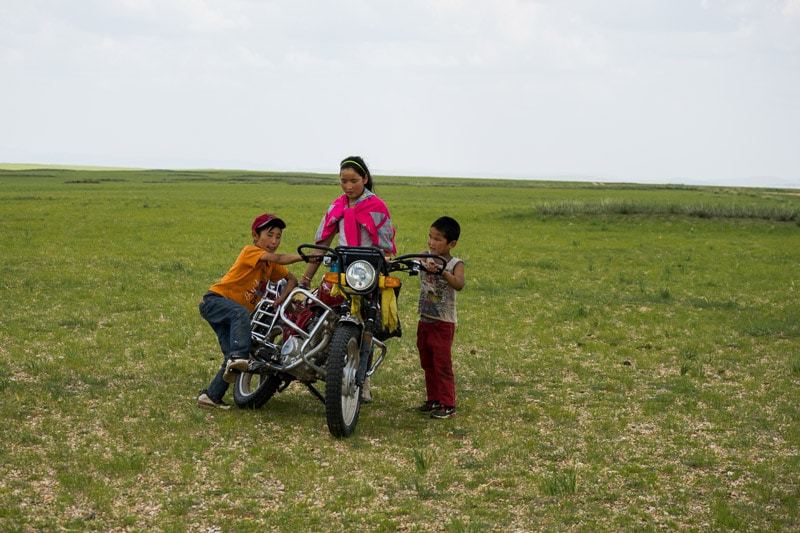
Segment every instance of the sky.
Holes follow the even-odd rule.
[[[338,172],[338,162],[349,155],[363,155],[374,174],[452,176],[800,187],[800,0],[337,0],[0,0],[0,162],[167,168],[229,168],[258,170]]]

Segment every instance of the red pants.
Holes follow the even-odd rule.
[[[419,352],[421,365],[424,370],[427,400],[436,401],[445,406],[456,407],[455,380],[452,365],[452,356],[451,351],[455,330],[455,324],[441,321],[427,322],[419,321],[417,332],[417,347]]]

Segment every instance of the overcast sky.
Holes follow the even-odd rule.
[[[592,179],[614,181],[800,186],[800,0],[439,0],[335,0],[0,0],[0,161],[172,168],[232,168],[336,172],[338,162],[347,155],[362,154],[376,174],[393,174]]]

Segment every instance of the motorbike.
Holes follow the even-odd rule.
[[[401,285],[401,279],[391,274],[404,273],[415,277],[422,269],[422,261],[431,261],[437,275],[444,271],[446,260],[433,254],[409,254],[390,259],[375,247],[329,247],[303,243],[298,248],[298,254],[307,262],[320,262],[329,267],[320,286],[313,290],[301,287],[294,288],[279,307],[274,303],[285,286],[280,284],[269,284],[251,316],[251,352],[247,370],[240,373],[234,383],[234,401],[240,407],[258,408],[296,381],[302,384],[324,405],[328,429],[335,438],[349,437],[354,431],[359,419],[364,381],[375,373],[387,355],[386,339],[399,334],[399,319],[396,312],[396,297]],[[315,386],[317,382],[324,382],[324,393]],[[397,323],[392,323],[392,311]]]

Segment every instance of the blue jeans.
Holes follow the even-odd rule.
[[[216,402],[220,402],[227,390],[228,384],[222,379],[228,359],[248,358],[251,344],[251,324],[249,311],[243,306],[225,297],[209,292],[203,298],[199,306],[200,314],[211,326],[218,338],[223,357],[222,365],[207,388],[207,395]]]

